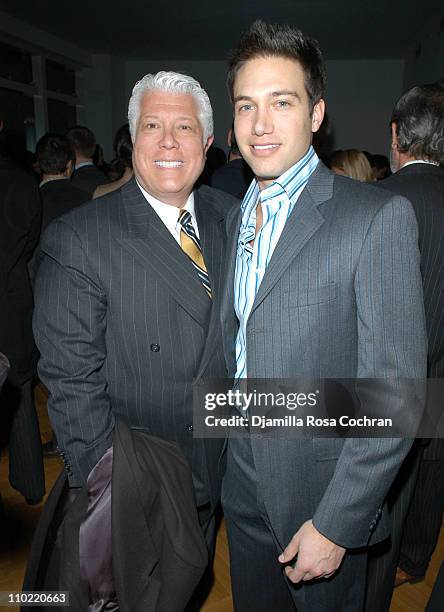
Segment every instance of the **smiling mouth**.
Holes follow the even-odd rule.
[[[177,168],[182,166],[184,162],[179,160],[175,161],[169,161],[155,160],[154,162],[158,167],[165,168]]]
[[[253,149],[258,150],[264,150],[277,148],[281,145],[277,144],[268,144],[264,145],[252,145]]]

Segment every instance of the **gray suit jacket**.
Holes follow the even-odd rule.
[[[334,175],[320,162],[289,217],[258,291],[247,325],[247,371],[249,378],[385,378],[388,401],[387,415],[405,414],[407,419],[421,402],[416,395],[408,402],[398,396],[389,377],[426,377],[426,339],[415,215],[408,201],[368,185]],[[387,536],[387,525],[382,508],[386,495],[399,467],[411,444],[411,440],[393,439],[295,439],[252,437],[251,444],[260,485],[276,537],[284,547],[303,522],[312,518],[317,529],[337,544],[350,548],[364,546]],[[227,277],[222,308],[224,348],[230,375],[235,373],[234,348],[238,325],[233,306],[233,284],[240,215],[233,210],[228,216]]]
[[[192,414],[193,380],[205,374],[211,377],[224,377],[226,372],[221,343],[219,317],[216,312],[222,284],[222,269],[226,243],[224,220],[226,210],[238,200],[206,186],[195,192],[195,209],[204,254],[215,298],[211,302],[200,282],[190,261],[144,197],[134,179],[121,189],[73,210],[49,226],[41,243],[42,258],[36,283],[34,325],[36,340],[41,353],[39,376],[50,391],[49,412],[63,455],[71,486],[80,486],[111,443],[116,414],[124,416],[131,427],[178,443],[200,481],[199,502],[214,501],[218,498],[219,480],[217,466],[222,441],[193,440]]]

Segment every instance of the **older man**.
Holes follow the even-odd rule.
[[[234,109],[234,128],[240,151],[256,176],[244,199],[240,210],[228,214],[227,282],[222,311],[228,371],[237,378],[265,379],[316,378],[380,379],[380,396],[388,416],[408,421],[421,401],[398,393],[398,377],[423,377],[426,364],[425,334],[416,222],[412,207],[405,199],[332,173],[318,159],[312,145],[313,134],[320,129],[324,114],[325,67],[318,44],[293,27],[256,22],[242,38],[230,64],[228,82]],[[367,544],[387,538],[387,517],[384,507],[385,497],[411,442],[401,439],[318,438],[290,439],[283,430],[281,435],[230,437],[222,499],[227,521],[234,603],[236,611],[251,610],[357,612],[363,606]],[[364,412],[374,406],[375,394],[366,392],[361,383],[355,386]]]
[[[48,409],[64,458],[71,488],[84,486],[92,469],[110,452],[117,415],[124,416],[131,427],[177,443],[190,464],[200,521],[211,545],[208,529],[221,486],[218,465],[222,440],[193,440],[192,413],[193,380],[201,376],[220,377],[226,374],[215,307],[221,295],[221,277],[225,243],[223,216],[235,199],[205,186],[194,192],[193,187],[204,166],[206,153],[213,140],[213,117],[208,95],[193,78],[168,71],[147,75],[135,85],[129,105],[129,123],[134,146],[133,161],[135,177],[121,189],[77,209],[50,225],[42,241],[43,258],[36,285],[35,335],[41,354],[38,373],[50,392]]]

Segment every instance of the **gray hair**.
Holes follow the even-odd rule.
[[[410,88],[398,101],[392,113],[391,122],[395,124],[399,151],[408,154],[416,159],[425,159],[440,164],[444,164],[444,82],[438,82]]]
[[[213,135],[213,112],[209,98],[205,90],[201,87],[200,83],[190,76],[170,71],[161,71],[155,74],[147,74],[135,84],[129,103],[128,112],[129,127],[131,135],[134,141],[140,110],[140,103],[144,94],[150,91],[156,90],[178,94],[191,94],[195,99],[198,106],[198,115],[203,132],[203,141],[205,145],[208,138]]]

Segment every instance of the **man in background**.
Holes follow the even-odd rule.
[[[10,362],[9,374],[0,396],[0,432],[3,444],[9,444],[9,476],[11,485],[16,489],[32,504],[39,502],[45,493],[45,486],[39,426],[33,398],[33,382],[36,372],[37,352],[32,331],[33,296],[27,265],[39,240],[41,219],[41,204],[37,185],[33,176],[10,159],[7,150],[7,145],[2,138],[0,153],[0,350]],[[0,119],[0,137],[3,124]]]
[[[243,198],[253,178],[251,170],[243,159],[238,147],[236,140],[233,125],[228,132],[228,144],[230,148],[229,152],[228,163],[215,171],[212,177],[211,185],[214,187],[231,194],[241,199]]]
[[[41,172],[40,193],[42,201],[42,233],[51,221],[83,203],[89,199],[88,194],[74,185],[70,180],[74,167],[76,155],[67,138],[54,134],[47,134],[38,141],[36,148],[36,158]]]
[[[71,145],[75,152],[75,167],[71,179],[73,185],[87,193],[88,199],[91,198],[96,187],[109,182],[105,174],[95,166],[93,159],[96,149],[96,140],[92,131],[88,128],[84,126],[75,126],[68,130],[67,137]]]

